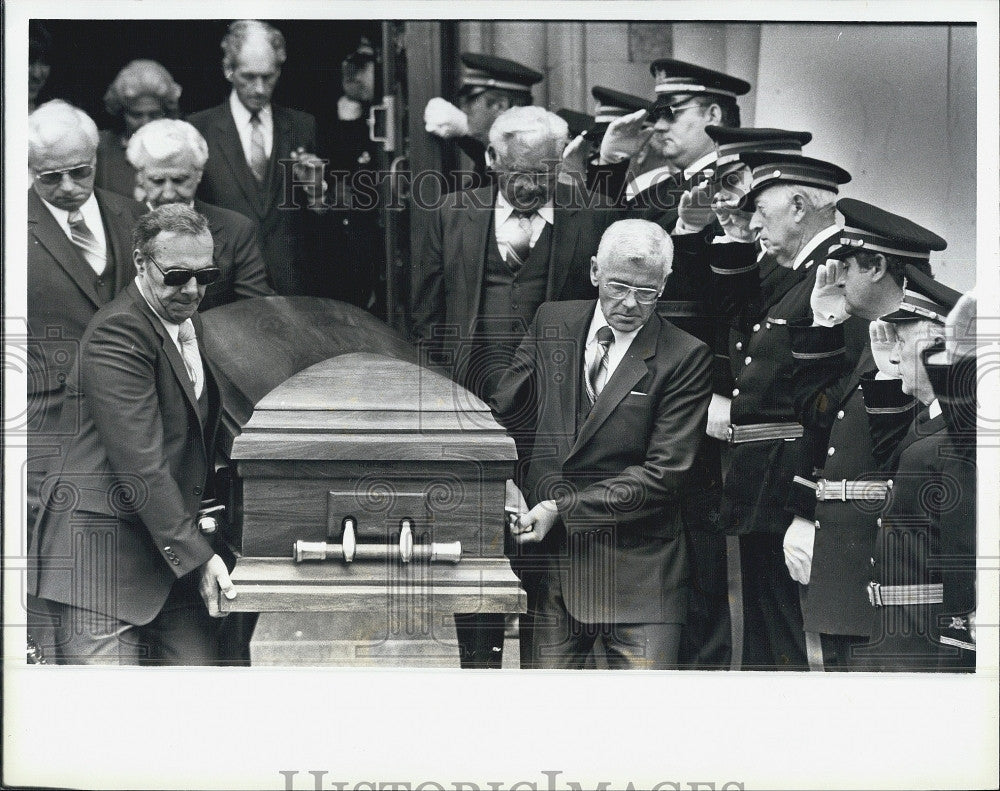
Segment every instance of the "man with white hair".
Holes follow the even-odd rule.
[[[731,535],[739,535],[742,591],[743,669],[808,669],[799,585],[788,575],[782,541],[793,514],[790,499],[799,456],[826,442],[829,429],[826,413],[839,398],[822,389],[799,401],[792,386],[795,363],[790,330],[795,325],[841,321],[810,301],[819,263],[825,263],[830,250],[838,245],[842,233],[837,223],[835,202],[839,185],[850,181],[850,175],[835,164],[794,154],[770,152],[743,153],[740,158],[751,170],[752,182],[743,204],[754,211],[749,225],[776,265],[799,276],[782,281],[767,298],[766,313],[760,314],[740,352],[746,356],[732,360],[734,379],[730,415],[729,441],[733,447],[731,463],[724,482],[721,521]],[[845,349],[829,349],[829,354],[842,353],[846,380],[869,340],[863,320],[853,317],[844,321]],[[747,300],[759,296],[748,292]]]
[[[490,129],[487,157],[497,176],[497,185],[440,195],[436,204],[421,206],[419,189],[414,189],[421,238],[413,263],[412,302],[413,338],[421,345],[424,362],[442,367],[457,382],[485,400],[492,394],[541,302],[585,298],[595,294],[588,276],[588,263],[612,217],[610,211],[579,206],[570,187],[557,183],[559,163],[569,135],[566,121],[538,106],[512,108],[499,116]],[[463,666],[499,667],[503,634],[502,619],[478,634],[490,634],[469,648],[459,618],[459,638],[463,645]],[[514,558],[515,571],[520,571],[521,559]]]
[[[308,277],[306,255],[307,226],[311,221],[308,207],[322,196],[306,187],[306,194],[293,190],[292,184],[321,183],[316,152],[316,124],[313,115],[272,104],[271,99],[286,58],[284,37],[278,29],[257,20],[239,20],[232,23],[222,42],[224,75],[234,88],[223,104],[192,114],[188,120],[201,132],[208,144],[209,156],[197,194],[208,203],[237,211],[255,222],[271,286],[281,295],[303,294]]]
[[[607,229],[591,262],[591,280],[598,290],[598,300],[541,304],[490,404],[497,418],[509,431],[533,436],[523,487],[529,508],[511,528],[516,545],[552,546],[539,587],[528,591],[532,625],[530,667],[583,668],[599,635],[609,668],[662,668],[676,667],[690,579],[680,500],[705,429],[711,390],[712,356],[707,346],[658,316],[655,309],[671,268],[673,249],[668,233],[652,222],[634,219],[616,222]]]
[[[58,468],[64,440],[56,426],[82,333],[95,313],[129,283],[134,274],[131,264],[131,231],[138,213],[133,201],[93,187],[98,139],[96,124],[83,111],[61,100],[53,100],[38,107],[29,117],[28,164],[32,185],[28,192],[28,216],[27,299],[29,334],[28,365],[28,525],[32,524],[39,507],[39,485],[47,470]]]
[[[221,272],[219,279],[208,287],[199,309],[203,311],[244,298],[273,295],[274,291],[267,283],[265,267],[256,236],[256,228],[251,221],[239,213],[209,204],[195,198],[208,158],[208,146],[202,135],[190,124],[181,120],[159,119],[142,127],[131,137],[127,150],[128,160],[136,170],[136,188],[141,195],[142,207],[147,210],[174,203],[182,203],[192,207],[207,219],[214,243],[214,262]]]

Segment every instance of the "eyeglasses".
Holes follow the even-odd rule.
[[[630,293],[634,296],[636,302],[642,304],[652,304],[660,297],[661,290],[652,288],[634,287],[627,284],[616,281],[606,281],[604,284],[604,292],[613,299],[620,300],[626,299]]]
[[[214,266],[198,269],[176,268],[162,269],[150,255],[144,257],[151,262],[161,274],[163,278],[164,285],[173,287],[185,285],[193,277],[199,285],[206,286],[218,280],[221,275],[221,268]]]
[[[92,176],[94,172],[94,167],[88,164],[65,169],[34,173],[35,180],[47,186],[55,186],[61,183],[64,176],[67,175],[74,181],[82,181]]]
[[[686,104],[672,105],[657,108],[650,113],[652,122],[655,122],[662,119],[670,123],[674,122],[678,114],[684,110],[702,106],[699,102]]]

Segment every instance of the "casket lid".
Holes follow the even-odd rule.
[[[508,461],[516,459],[515,446],[481,400],[446,377],[411,362],[371,353],[360,352],[344,354],[319,362],[287,379],[259,401],[241,435],[233,441],[232,460],[432,460],[453,459]]]

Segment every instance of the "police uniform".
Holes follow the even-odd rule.
[[[853,648],[869,641],[872,610],[865,590],[871,574],[870,558],[876,536],[878,515],[890,484],[880,470],[876,455],[881,447],[894,447],[906,433],[917,411],[917,400],[902,392],[900,380],[875,380],[876,366],[868,345],[857,364],[844,381],[846,370],[843,323],[832,326],[790,326],[795,372],[796,401],[817,403],[812,393],[824,389],[827,399],[841,395],[814,416],[819,440],[825,425],[828,431],[827,441],[803,447],[789,497],[791,513],[816,525],[810,580],[802,599],[804,630],[820,634],[825,670],[854,669]],[[839,247],[830,252],[830,257],[844,259],[861,252],[878,252],[906,261],[927,263],[931,251],[945,250],[946,244],[939,236],[904,218],[858,200],[844,198],[836,206],[846,220]],[[871,413],[876,430],[872,434],[862,392],[862,381],[873,395],[877,389],[880,406]]]
[[[969,670],[974,645],[969,628],[969,616],[975,601],[968,598],[969,579],[974,567],[975,538],[974,490],[962,486],[974,480],[974,471],[956,478],[946,469],[954,463],[954,435],[967,439],[975,428],[955,417],[955,406],[963,401],[958,389],[938,372],[937,384],[946,398],[955,432],[952,436],[939,399],[922,408],[886,467],[894,483],[879,518],[868,596],[872,609],[872,636],[869,643],[856,651],[863,670],[910,671]],[[928,320],[941,325],[961,295],[912,267],[907,267],[903,301],[899,309],[882,320],[892,323]],[[866,407],[877,410],[882,404],[865,390]],[[946,577],[951,588],[946,601],[944,590]],[[950,553],[961,546],[965,549],[957,556]],[[944,346],[936,345],[928,351],[933,354]],[[966,386],[964,399],[969,403],[969,390]],[[954,609],[962,598],[960,613]]]
[[[608,190],[614,190],[620,178],[627,181],[622,190],[610,191],[609,195],[618,195],[622,205],[637,217],[655,222],[669,232],[674,229],[680,197],[700,180],[706,170],[711,170],[716,159],[713,148],[702,157],[686,166],[682,171],[668,165],[651,170],[631,178],[627,178],[628,164],[624,163],[612,167],[613,176],[608,181]],[[650,107],[651,120],[660,112],[698,98],[706,98],[735,105],[736,98],[749,92],[751,85],[744,80],[690,63],[665,58],[653,62],[650,67],[656,96]]]
[[[524,65],[508,59],[477,53],[465,53],[459,56],[464,67],[458,94],[464,98],[472,98],[487,90],[502,90],[510,93],[518,104],[529,105],[533,103],[531,88],[543,79],[543,74]],[[485,160],[486,147],[479,139],[469,136],[455,137],[455,145],[473,161],[473,175],[464,174],[462,181],[457,186],[462,189],[474,189],[491,184]]]
[[[792,384],[794,365],[789,324],[813,318],[810,298],[815,279],[816,263],[825,261],[830,250],[839,244],[840,229],[832,224],[804,244],[791,268],[800,278],[796,284],[776,289],[776,299],[763,317],[753,324],[747,342],[733,360],[734,386],[732,393],[730,439],[734,450],[724,486],[722,519],[731,534],[740,536],[744,628],[743,667],[803,670],[807,667],[798,586],[788,575],[781,541],[791,518],[786,502],[800,444],[813,442],[817,404],[796,404]],[[777,184],[809,185],[833,192],[851,176],[834,164],[808,157],[764,153],[741,153],[741,160],[752,170],[752,184],[744,204],[748,209],[757,194]],[[853,317],[845,322],[845,365],[852,370],[868,340],[866,324]],[[825,395],[816,393],[817,402]]]

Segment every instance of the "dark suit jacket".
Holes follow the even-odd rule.
[[[196,526],[195,517],[207,484],[219,415],[219,393],[209,361],[204,360],[209,407],[207,420],[203,422],[180,352],[133,283],[96,314],[81,342],[79,391],[71,390],[65,406],[78,411],[81,429],[67,449],[66,460],[56,480],[52,475],[43,489],[45,506],[33,536],[32,552],[39,569],[30,581],[31,592],[40,597],[105,614],[133,624],[146,624],[159,613],[175,580],[207,562],[214,550]],[[193,318],[200,337],[200,315]]]
[[[309,222],[308,209],[278,208],[292,205],[291,196],[285,201],[285,180],[291,178],[291,167],[283,168],[278,162],[289,157],[290,152],[300,147],[311,153],[316,153],[316,123],[311,114],[272,105],[274,136],[267,177],[262,188],[258,185],[247,163],[227,99],[223,104],[191,115],[187,120],[200,131],[208,143],[209,157],[197,195],[207,203],[239,212],[257,224],[258,235],[271,284],[280,295],[302,294],[300,267],[308,265],[304,258],[306,227]],[[295,203],[305,207],[308,200],[301,190],[295,192]]]
[[[60,437],[57,428],[66,382],[76,360],[79,341],[102,301],[94,286],[95,273],[32,188],[28,193],[27,305],[30,340],[28,358],[29,447],[37,449],[28,456],[47,455],[29,462],[30,478],[41,475],[53,465],[58,466]],[[109,260],[115,267],[114,293],[118,293],[135,275],[132,254],[131,233],[138,213],[133,200],[100,190],[94,190],[103,220]],[[33,483],[29,480],[29,498],[35,495]]]
[[[413,263],[411,301],[414,339],[446,350],[453,361],[452,376],[460,381],[462,356],[457,348],[472,335],[480,312],[487,246],[497,242],[491,232],[496,194],[492,186],[478,189],[452,193],[444,197],[444,204],[418,216],[420,240]],[[591,256],[595,256],[602,233],[616,218],[610,209],[580,207],[572,193],[561,184],[554,198],[555,210],[545,300],[552,301],[589,298],[597,294],[589,278]]]
[[[584,622],[656,623],[684,621],[689,573],[679,501],[705,428],[711,391],[711,354],[705,345],[653,314],[636,337],[578,432],[575,424],[581,387],[584,344],[595,301],[543,303],[491,403],[498,420],[511,432],[531,432],[535,439],[523,487],[529,506],[550,498],[558,502],[565,562],[559,564],[563,596],[572,617]]]
[[[274,290],[268,285],[265,265],[257,239],[257,229],[252,221],[237,212],[212,205],[196,199],[192,207],[207,218],[214,243],[213,261],[222,271],[220,279],[207,287],[205,295],[199,307],[200,312],[245,298],[275,295]],[[147,204],[139,203],[139,210],[143,213],[149,210]]]

